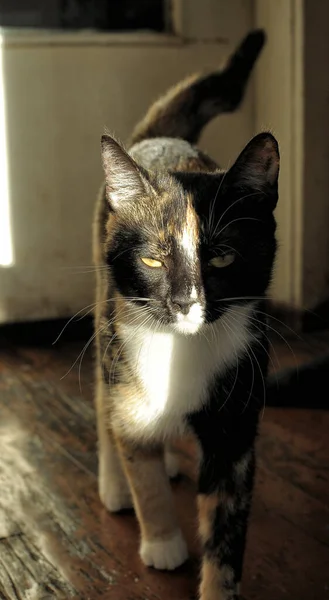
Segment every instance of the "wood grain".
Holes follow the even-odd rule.
[[[38,335],[38,327],[3,328],[0,334],[0,600],[44,600],[77,598],[87,600],[191,600],[196,595],[199,551],[197,536],[195,497],[195,448],[192,440],[186,440],[176,446],[185,476],[173,484],[176,505],[191,555],[189,563],[174,573],[164,573],[144,568],[138,556],[138,529],[133,512],[115,516],[108,514],[98,500],[95,414],[92,399],[93,373],[91,352],[87,351],[80,369],[81,392],[79,388],[79,369],[77,365],[62,379],[82,349],[86,339],[65,339],[52,347],[51,343],[61,326],[55,323],[47,331],[46,325]],[[251,600],[324,600],[329,597],[329,412],[322,411],[267,409],[262,420],[259,444],[259,467],[249,535],[243,585],[244,598]],[[329,338],[322,334],[320,345],[290,341],[298,361],[327,347]],[[289,352],[277,341],[276,348],[282,366],[290,362]]]

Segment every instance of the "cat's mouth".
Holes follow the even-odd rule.
[[[175,330],[180,333],[187,334],[194,334],[198,332],[205,321],[204,316],[204,310],[202,306],[199,302],[195,302],[191,307],[188,313],[184,315],[181,311],[177,313],[177,319],[175,325]]]
[[[135,327],[150,328],[156,327],[157,330],[162,329],[186,335],[192,335],[198,333],[205,322],[205,309],[201,302],[195,301],[190,307],[187,313],[179,310],[174,312],[167,306],[162,306],[161,301],[153,299],[151,303],[149,298],[135,298],[132,300],[126,299],[127,303],[125,313],[126,322],[131,316],[131,321]],[[130,315],[129,306],[135,307]]]

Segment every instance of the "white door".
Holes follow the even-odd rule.
[[[105,127],[124,142],[136,122],[144,113],[150,103],[170,85],[191,72],[217,67],[252,25],[252,3],[244,0],[200,1],[173,0],[176,35],[76,33],[19,32],[1,34],[0,111],[0,322],[70,316],[93,302],[94,277],[89,268],[91,264],[91,226],[94,203],[102,177],[100,163],[99,140]],[[251,86],[241,109],[234,115],[221,117],[207,129],[201,144],[226,168],[254,132],[254,114],[253,91]]]

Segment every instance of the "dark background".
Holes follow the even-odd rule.
[[[166,27],[166,0],[0,0],[0,27],[25,27],[63,29],[72,29],[89,28],[103,30],[124,30],[147,29],[157,31],[164,31]]]

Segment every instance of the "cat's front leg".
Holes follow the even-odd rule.
[[[107,509],[111,512],[116,512],[133,507],[132,497],[124,471],[121,462],[115,442],[109,430],[102,426],[99,429],[99,462],[98,477],[99,495],[102,502]]]
[[[96,405],[97,413],[98,447],[98,457],[99,461],[98,468],[98,485],[100,498],[105,507],[111,512],[116,512],[133,506],[132,496],[128,484],[123,468],[114,437],[109,426],[106,408],[107,391],[100,376],[97,383]]]
[[[145,565],[154,567],[158,569],[165,569],[172,570],[184,563],[187,558],[187,548],[177,521],[172,494],[164,464],[163,448],[139,446],[128,442],[117,436],[117,441],[126,474],[133,494],[134,504],[140,527],[141,535],[140,555]]]
[[[237,460],[231,460],[228,450],[223,444],[219,453],[205,454],[202,461],[200,474],[198,499],[199,521],[199,529],[203,547],[203,558],[200,589],[200,600],[239,600],[239,588],[241,579],[248,518],[250,509],[254,474],[254,448],[249,448],[240,455]]]

